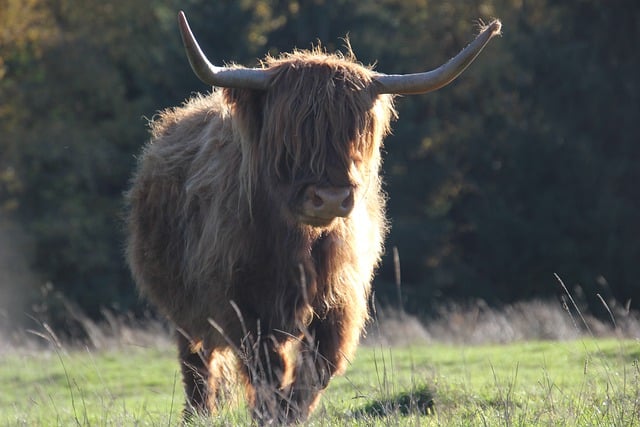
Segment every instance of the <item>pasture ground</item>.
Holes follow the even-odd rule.
[[[498,342],[485,332],[485,344],[469,344],[475,335],[446,339],[447,333],[465,322],[464,314],[461,319],[450,318],[440,326],[435,322],[430,330],[408,332],[414,338],[398,342],[383,338],[365,341],[345,376],[334,379],[308,424],[314,426],[348,425],[471,426],[538,426],[640,426],[640,342],[635,338],[616,336],[615,331],[606,338],[596,338],[594,333],[552,341],[535,338],[527,340],[514,339],[507,343]],[[179,368],[171,341],[158,330],[144,332],[146,341],[127,332],[114,341],[94,342],[87,347],[59,345],[51,335],[46,346],[0,347],[0,426],[171,426],[179,424],[183,400]],[[247,409],[240,404],[230,407],[213,420],[196,420],[195,425],[250,425]],[[505,331],[495,315],[485,328]],[[475,326],[462,328],[468,330],[483,328],[481,315],[475,315]],[[434,331],[446,326],[446,334],[433,338]],[[406,318],[403,324],[411,326],[415,319]],[[388,335],[397,339],[402,333]]]

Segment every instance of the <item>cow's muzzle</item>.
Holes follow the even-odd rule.
[[[347,217],[352,212],[354,205],[354,193],[352,187],[321,187],[314,185],[310,185],[304,190],[302,203],[301,216],[301,221],[314,226],[324,226],[328,224],[338,217]]]

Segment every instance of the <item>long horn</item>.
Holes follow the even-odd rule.
[[[421,73],[398,75],[391,75],[381,74],[375,77],[378,84],[378,93],[385,94],[415,94],[424,93],[436,90],[450,83],[464,71],[474,60],[493,36],[500,34],[501,28],[501,23],[498,19],[490,24],[477,36],[475,40],[449,61],[435,70]]]
[[[202,51],[193,34],[188,24],[185,14],[181,10],[179,13],[179,25],[182,38],[186,53],[191,66],[197,77],[203,82],[208,85],[220,87],[256,89],[264,90],[268,87],[269,77],[264,69],[235,68],[219,67],[211,64]]]

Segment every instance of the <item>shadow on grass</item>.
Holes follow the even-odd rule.
[[[393,395],[386,398],[373,401],[356,410],[355,413],[356,418],[385,417],[394,414],[399,414],[404,416],[414,414],[428,415],[434,412],[434,392],[425,386],[408,392],[404,392]]]

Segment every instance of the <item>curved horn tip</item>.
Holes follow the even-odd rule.
[[[189,26],[188,21],[184,12],[185,11],[180,10],[178,13],[178,17],[179,25],[184,28],[189,28]]]
[[[482,32],[486,31],[490,31],[492,36],[499,35],[501,35],[501,31],[502,25],[501,21],[498,19],[496,19],[487,25],[482,28]]]
[[[181,9],[178,13],[178,23],[183,41],[184,39],[184,34],[190,32],[190,27],[187,19],[185,14]]]

